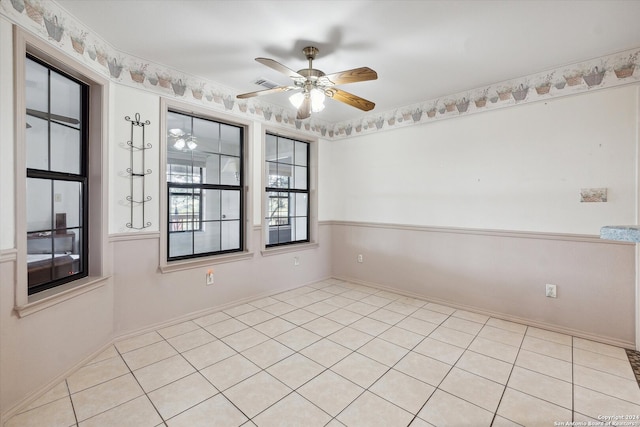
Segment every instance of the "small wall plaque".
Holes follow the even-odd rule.
[[[580,196],[581,196],[580,202],[607,202],[607,188],[586,188],[581,190]]]

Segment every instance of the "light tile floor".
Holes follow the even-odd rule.
[[[555,426],[554,422],[598,422],[605,416],[640,416],[640,390],[624,349],[489,317],[338,280],[328,280],[238,306],[116,343],[9,421],[4,426],[119,426],[145,427],[250,426]]]

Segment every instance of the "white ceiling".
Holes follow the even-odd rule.
[[[307,67],[307,62],[301,51],[307,44],[316,46],[321,50],[313,66],[328,73],[364,66],[377,70],[378,80],[344,85],[340,88],[375,102],[375,111],[382,112],[570,64],[599,57],[640,46],[640,0],[577,1],[473,0],[454,1],[348,0],[337,1],[291,0],[254,0],[57,0],[59,4],[118,50],[197,76],[208,79],[243,93],[263,89],[252,83],[261,76],[280,84],[289,84],[289,78],[254,61],[254,57],[269,57],[295,70]],[[327,108],[315,116],[330,123],[353,119],[364,113],[335,101],[327,101]],[[287,94],[275,94],[261,99],[276,104],[287,105]]]

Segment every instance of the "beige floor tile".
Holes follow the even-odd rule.
[[[224,320],[213,324],[204,328],[218,338],[222,338],[232,334],[243,330],[248,328],[248,326],[234,318]]]
[[[412,317],[408,317],[394,325],[396,326],[425,337],[432,333],[437,327],[437,325],[429,322]]]
[[[290,330],[295,328],[297,325],[277,317],[272,319],[254,326],[254,329],[272,338]]]
[[[115,346],[120,353],[126,353],[164,340],[156,331],[151,332],[136,336],[116,342]]]
[[[298,353],[284,359],[267,369],[267,372],[291,388],[296,389],[326,369],[323,366],[308,358]]]
[[[120,356],[115,346],[111,345],[106,349],[99,354],[88,363],[86,365],[102,361],[111,358]]]
[[[431,311],[435,311],[444,314],[448,315],[452,315],[456,310],[456,309],[443,305],[435,303],[428,303],[422,308],[424,308]]]
[[[507,385],[511,388],[571,410],[572,408],[572,387],[571,383],[567,382],[516,366],[513,370]]]
[[[217,394],[217,390],[199,373],[195,373],[169,384],[148,394],[149,398],[164,419],[169,419],[182,412],[204,401]]]
[[[265,369],[272,365],[293,354],[294,351],[275,340],[271,339],[248,349],[242,352],[243,355],[261,368]]]
[[[424,306],[427,302],[419,299],[406,296],[399,296],[395,301],[403,304],[410,305],[414,306],[419,308]]]
[[[628,357],[625,350],[622,348],[609,345],[597,342],[576,337],[574,337],[573,342],[573,347],[612,357],[625,361],[628,361]]]
[[[96,415],[143,395],[143,391],[133,376],[133,374],[127,374],[71,395],[74,408],[78,421],[83,421]]]
[[[175,355],[179,353],[165,341],[161,341],[126,353],[125,352],[122,356],[130,370],[135,370]]]
[[[408,316],[414,313],[419,307],[413,304],[409,304],[398,301],[394,301],[384,307],[386,309],[391,311]]]
[[[222,311],[232,317],[237,317],[243,314],[244,314],[257,309],[255,307],[249,304],[243,304],[227,309],[226,309]]]
[[[460,347],[465,348],[469,346],[473,340],[475,336],[471,334],[455,330],[441,326],[439,326],[428,336],[431,338],[454,345]]]
[[[254,326],[258,324],[274,318],[274,315],[265,311],[258,309],[249,312],[236,317],[236,319],[250,326]]]
[[[334,305],[329,304],[323,301],[320,301],[305,307],[305,310],[309,311],[319,316],[323,316],[338,309],[339,308]]]
[[[513,366],[512,364],[475,352],[467,350],[459,359],[455,366],[459,368],[501,384],[506,385]]]
[[[295,351],[299,351],[304,348],[321,339],[322,337],[307,330],[301,327],[298,327],[275,337],[276,340]]]
[[[497,408],[505,386],[503,385],[454,367],[447,375],[439,386],[440,389],[483,408],[493,413]]]
[[[76,420],[73,407],[69,397],[62,398],[45,404],[17,415],[9,419],[4,425],[4,427],[41,427],[45,426],[49,427],[67,427],[75,424]]]
[[[156,331],[164,338],[167,339],[187,333],[198,329],[201,327],[192,321],[188,321],[178,324],[163,328]]]
[[[335,295],[323,301],[326,303],[340,308],[342,308],[353,303],[353,300],[349,298],[342,297],[341,295]]]
[[[393,301],[391,300],[383,297],[378,295],[379,294],[373,294],[375,295],[370,295],[362,299],[361,301],[368,304],[373,305],[377,307],[383,307],[391,303]]]
[[[523,324],[513,322],[495,318],[490,318],[486,323],[487,325],[492,326],[521,334],[525,333],[527,329],[527,326]]]
[[[393,292],[383,290],[376,292],[374,295],[384,298],[385,298],[391,301],[396,301],[400,299],[401,295],[398,294]]]
[[[363,316],[357,313],[341,308],[333,312],[327,314],[325,317],[341,324],[346,326],[362,318]]]
[[[405,318],[406,316],[402,314],[391,311],[384,308],[381,308],[367,316],[370,318],[379,321],[383,322],[390,325],[394,325]]]
[[[450,316],[472,321],[478,323],[485,324],[489,320],[489,316],[463,310],[457,310]]]
[[[298,308],[302,308],[318,302],[316,299],[311,297],[307,295],[301,295],[286,300],[286,303],[294,306]]]
[[[599,416],[608,415],[636,415],[640,416],[640,406],[639,402],[633,403],[623,400],[579,386],[574,386],[574,409],[575,411],[593,418],[600,419]]]
[[[219,322],[230,319],[230,316],[222,312],[217,312],[210,314],[206,315],[193,320],[197,324],[202,327],[206,327]]]
[[[217,427],[234,427],[242,425],[247,421],[247,417],[243,414],[221,394],[218,394],[168,420],[167,423],[168,427],[194,427],[198,426]]]
[[[465,351],[464,349],[450,344],[427,337],[414,348],[413,351],[446,363],[453,366]]]
[[[179,352],[184,352],[216,340],[217,338],[204,329],[200,328],[199,329],[174,337],[168,339],[167,341]]]
[[[79,423],[79,427],[107,427],[111,426],[126,427],[155,427],[162,423],[162,419],[146,396],[141,396],[116,407]]]
[[[353,351],[328,339],[322,339],[300,351],[300,353],[306,356],[327,368],[333,365],[352,353]]]
[[[482,329],[478,334],[478,336],[487,339],[516,347],[520,347],[524,337],[524,334],[519,332],[513,332],[509,330],[503,329],[488,325],[485,325]]]
[[[372,384],[386,372],[389,368],[386,366],[369,358],[357,353],[353,353],[348,356],[330,368],[330,369],[364,388],[368,388]]]
[[[220,391],[224,391],[228,388],[237,384],[255,374],[260,372],[260,368],[249,360],[240,354],[237,354],[201,370],[201,374],[206,378]]]
[[[340,294],[344,297],[352,299],[356,301],[361,301],[366,298],[373,294],[366,292],[362,292],[359,290],[350,290]]]
[[[437,387],[447,374],[452,366],[414,352],[410,352],[393,367],[395,369],[433,386]]]
[[[69,396],[70,394],[66,380],[64,380],[57,385],[32,402],[26,407],[19,412],[27,411],[35,408]]]
[[[345,326],[340,323],[334,321],[323,317],[319,317],[303,325],[303,329],[304,328],[320,336],[325,337],[343,328]]]
[[[419,413],[418,417],[436,426],[459,426],[490,427],[492,420],[494,414],[467,401],[447,393],[441,390],[436,390]]]
[[[412,349],[425,338],[423,336],[399,327],[394,326],[389,329],[378,336],[378,338],[383,339],[387,341],[400,346],[407,349]]]
[[[368,389],[370,391],[404,409],[415,415],[435,390],[434,387],[396,370],[392,369],[385,374]]]
[[[444,314],[436,311],[432,311],[424,308],[421,308],[412,313],[411,317],[419,319],[428,322],[439,325],[450,317],[448,314]]]
[[[370,392],[366,391],[360,396],[342,412],[338,415],[337,419],[347,426],[378,427],[378,426],[393,427],[404,427],[408,425],[413,418],[412,414]]]
[[[479,337],[476,337],[469,347],[468,349],[473,351],[479,353],[510,363],[514,363],[518,353],[518,348]]]
[[[347,310],[352,311],[363,316],[366,316],[372,313],[379,308],[362,302],[358,301],[344,307],[343,308]]]
[[[522,425],[525,426],[553,426],[554,422],[572,420],[572,412],[567,409],[507,387],[498,408],[497,415]]]
[[[254,418],[254,422],[261,427],[301,426],[308,427],[320,427],[324,426],[331,420],[331,416],[295,392],[290,394],[267,409]]]
[[[368,342],[374,338],[373,336],[352,328],[348,326],[327,337],[328,339],[346,347],[352,350],[356,350],[357,349]]]
[[[271,297],[266,297],[253,301],[249,302],[249,304],[257,308],[262,308],[280,302],[276,299]]]
[[[134,374],[139,383],[147,393],[161,387],[195,372],[195,368],[180,355],[176,355],[134,371]]]
[[[637,381],[627,379],[579,365],[574,365],[573,370],[573,380],[574,384],[586,388],[597,391],[604,394],[634,403],[640,404],[640,388]]]
[[[308,311],[303,309],[298,309],[293,311],[287,312],[286,314],[280,315],[281,318],[286,320],[294,324],[299,326],[304,324],[319,317],[317,314]]]
[[[321,289],[317,289],[305,294],[307,296],[308,296],[317,302],[325,300],[335,295],[333,294],[325,291]]]
[[[364,389],[330,370],[327,370],[322,373],[298,389],[297,392],[326,412],[333,416],[335,416],[356,399],[364,390]]]
[[[546,330],[533,327],[528,327],[527,329],[526,336],[530,336],[536,338],[545,340],[568,346],[572,346],[572,336]]]
[[[67,378],[68,387],[70,392],[74,393],[118,377],[130,372],[129,369],[120,356],[119,356],[84,366]]]
[[[410,427],[435,427],[435,426],[420,418],[416,417],[414,419],[409,426]]]
[[[336,285],[330,285],[325,287],[321,288],[323,291],[331,293],[335,295],[338,295],[348,291],[348,289],[343,287],[344,286]]]
[[[451,316],[441,323],[441,326],[445,327],[462,332],[470,334],[475,335],[483,328],[483,325],[479,323],[463,319],[457,317]]]
[[[391,367],[407,354],[409,350],[378,338],[375,338],[358,349],[357,352],[366,356],[389,367]]]
[[[305,287],[301,287],[292,289],[273,296],[273,298],[283,301],[314,291],[317,288]]]
[[[494,420],[491,426],[492,427],[521,427],[521,425],[512,421],[507,419],[500,416],[495,416]]]
[[[564,360],[568,362],[572,362],[572,347],[560,344],[550,341],[533,337],[527,335],[522,342],[521,348],[534,352],[559,359]]]
[[[515,365],[534,371],[557,378],[561,380],[571,382],[572,380],[572,364],[562,360],[536,353],[527,350],[521,349],[519,353]]]
[[[263,371],[255,375],[228,389],[224,392],[225,396],[246,415],[250,418],[252,418],[291,392],[291,389],[266,372]]]
[[[576,348],[573,349],[574,364],[584,366],[598,370],[630,380],[634,380],[635,378],[628,359],[624,360]]]
[[[220,340],[216,340],[183,353],[182,354],[195,368],[199,370],[236,354],[237,352]]]
[[[238,352],[241,352],[266,341],[270,339],[269,337],[252,328],[249,328],[227,336],[221,339],[226,344]]]

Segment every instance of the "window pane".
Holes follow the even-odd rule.
[[[278,162],[284,163],[293,164],[293,145],[294,141],[290,139],[284,138],[278,138]]]
[[[216,252],[221,250],[220,235],[220,221],[211,221],[209,222],[204,222],[202,230],[194,233],[194,242],[195,244],[194,253],[198,254]]]
[[[68,181],[58,181],[53,181],[54,205],[54,212],[59,223],[63,221],[66,225],[63,228],[74,228],[82,226],[82,186],[80,182]],[[56,224],[56,228],[63,224]]]
[[[203,196],[203,220],[208,221],[212,220],[216,220],[216,221],[221,219],[221,190],[210,190],[202,190]]]
[[[223,185],[240,185],[240,159],[236,157],[221,156],[220,163],[221,161],[221,176],[220,183]]]
[[[25,61],[26,89],[26,108],[42,112],[48,112],[48,104],[49,100],[48,95],[49,88],[48,79],[48,69],[42,65],[32,60],[28,59]],[[29,116],[27,122],[29,122],[31,118]]]
[[[294,179],[294,184],[293,188],[297,189],[306,190],[307,188],[307,174],[308,172],[306,167],[295,166],[294,169],[295,176]]]
[[[52,117],[52,120],[77,128],[80,128],[80,99],[80,85],[76,82],[53,71],[51,73],[51,98],[50,103],[51,109],[51,113],[60,116],[60,118]]]
[[[221,223],[222,227],[222,234],[221,238],[222,246],[222,250],[240,249],[240,221],[224,221]]]
[[[74,129],[52,122],[50,127],[51,131],[51,170],[54,171],[76,174],[80,174],[80,134],[79,130]]]
[[[267,162],[272,161],[277,161],[277,138],[275,135],[267,134],[265,141],[265,159]]]
[[[48,129],[48,122],[45,120],[31,116],[27,116],[26,143],[26,160],[27,168],[45,170],[49,169]]]
[[[295,226],[295,235],[294,239],[298,241],[301,240],[306,240],[308,239],[307,230],[307,218],[305,217],[298,217],[300,218],[295,218],[293,222]]]
[[[202,154],[220,153],[220,139],[219,141],[220,124],[212,121],[198,118],[193,118],[193,129],[192,133],[196,138],[197,145],[196,150]]]
[[[53,227],[53,221],[51,207],[52,181],[44,179],[27,178],[26,191],[27,225],[27,231],[50,231]]]
[[[193,254],[193,232],[184,232],[182,233],[169,233],[169,257],[175,257],[184,256]]]
[[[227,190],[221,192],[222,202],[222,219],[227,220],[236,219],[240,219],[240,192],[238,191]]]
[[[292,166],[287,164],[278,163],[277,168],[277,172],[276,185],[273,187],[284,188],[291,188],[293,185]]]
[[[226,154],[239,157],[241,154],[241,143],[242,139],[241,130],[239,127],[229,125],[221,124],[220,127],[220,139],[221,137],[220,151],[222,154]]]
[[[295,141],[295,153],[294,164],[301,166],[307,166],[307,154],[308,144],[299,141]]]

